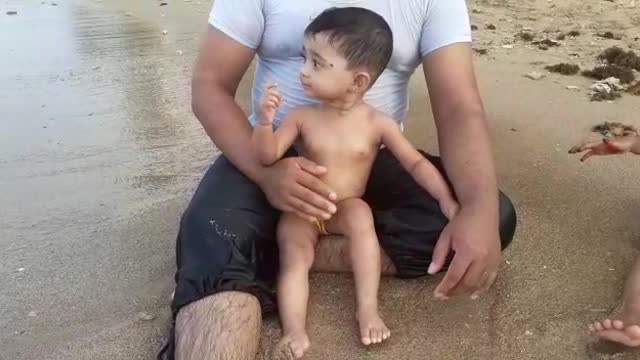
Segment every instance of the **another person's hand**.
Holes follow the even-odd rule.
[[[490,288],[495,281],[501,258],[501,247],[497,216],[489,210],[480,208],[461,207],[458,213],[449,223],[442,232],[434,250],[433,259],[428,271],[431,275],[439,272],[445,265],[451,251],[455,252],[453,259],[445,276],[435,290],[435,297],[440,300],[446,300],[453,296],[469,294],[473,300]]]
[[[269,167],[265,167],[258,183],[272,205],[281,211],[294,213],[306,220],[311,221],[318,219],[329,219],[337,210],[335,203],[336,193],[317,177],[326,173],[327,169],[301,157],[290,157],[281,160]]]
[[[260,125],[272,125],[275,115],[283,100],[282,96],[279,91],[277,83],[267,86],[267,87],[263,96],[260,103],[259,119]]]
[[[605,138],[601,140],[593,141],[587,141],[575,146],[568,151],[572,154],[588,151],[581,157],[580,161],[584,162],[589,158],[596,155],[601,156],[622,154],[631,152],[636,154],[640,154],[640,136],[624,136],[626,137],[609,138]]]

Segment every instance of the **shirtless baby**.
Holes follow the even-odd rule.
[[[304,218],[292,213],[284,213],[279,220],[278,239],[281,266],[278,281],[278,301],[283,337],[276,348],[285,351],[295,358],[301,358],[310,345],[305,327],[309,289],[308,274],[314,260],[314,248],[320,236],[330,234],[344,235],[348,239],[356,287],[357,313],[361,340],[364,345],[377,344],[389,338],[390,331],[380,317],[377,296],[381,271],[381,253],[370,208],[362,199],[373,163],[381,146],[386,146],[420,185],[438,201],[445,216],[451,220],[459,207],[440,172],[406,140],[396,122],[365,103],[362,98],[386,68],[392,54],[393,42],[391,30],[385,20],[374,12],[360,8],[332,8],[319,15],[305,30],[303,54],[304,63],[299,77],[307,95],[318,100],[318,105],[291,109],[277,130],[273,132],[273,118],[283,100],[276,85],[270,85],[265,93],[260,105],[259,123],[255,126],[252,139],[254,150],[262,163],[268,166],[279,160],[293,144],[301,155],[326,168],[327,172],[321,179],[337,193],[335,214],[322,219]]]

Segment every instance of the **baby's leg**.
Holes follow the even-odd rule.
[[[318,233],[315,225],[292,214],[284,213],[281,218],[278,227],[278,240],[280,255],[280,270],[278,282],[278,304],[283,334],[283,338],[276,347],[273,357],[288,359],[292,358],[299,359],[309,347],[310,343],[305,329],[306,325],[307,306],[309,287],[308,274],[314,259],[314,247],[317,241]]]
[[[611,341],[617,342],[630,347],[640,347],[640,256],[635,261],[626,281],[623,298],[620,304],[609,317],[601,321],[597,321],[589,326],[592,334],[601,338]]]
[[[378,310],[378,291],[381,272],[381,263],[380,248],[375,230],[371,209],[363,200],[356,198],[344,200],[338,204],[338,211],[327,224],[329,232],[346,235],[349,239],[350,245],[350,252],[356,286],[357,304],[357,317],[360,325],[361,339],[364,345],[379,343],[389,338],[390,332],[380,317]]]

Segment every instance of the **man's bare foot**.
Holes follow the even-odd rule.
[[[306,333],[303,332],[284,335],[275,347],[273,351],[273,360],[282,360],[301,359],[310,346],[310,342]]]
[[[370,310],[359,310],[356,315],[359,325],[362,343],[367,346],[380,343],[386,340],[391,336],[391,332],[386,326],[376,310]]]
[[[636,347],[640,346],[640,306],[636,305],[625,306],[621,305],[613,311],[609,317],[601,321],[597,321],[589,325],[589,329],[592,335],[607,340],[619,343],[631,347]]]

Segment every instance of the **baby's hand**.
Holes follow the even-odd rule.
[[[440,205],[441,210],[446,217],[450,221],[454,218],[457,213],[459,209],[459,205],[458,204],[455,200],[451,199],[447,200],[441,200],[439,205]]]
[[[278,89],[278,84],[272,84],[267,87],[260,104],[260,117],[259,115],[261,125],[271,125],[277,111],[281,104],[283,99]]]

